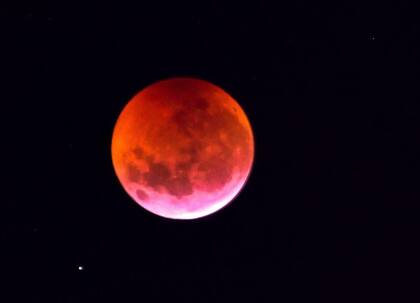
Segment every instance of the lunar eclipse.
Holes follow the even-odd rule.
[[[150,212],[163,217],[175,219],[192,219],[202,217],[218,211],[234,199],[246,183],[251,170],[254,156],[254,140],[251,126],[246,115],[238,103],[229,94],[219,87],[206,81],[192,78],[173,78],[154,83],[141,91],[131,99],[121,112],[114,129],[112,139],[112,160],[116,174],[124,189],[137,203]]]

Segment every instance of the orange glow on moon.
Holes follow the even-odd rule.
[[[250,173],[254,156],[254,141],[251,126],[244,111],[230,95],[220,88],[206,81],[190,78],[174,78],[154,83],[141,91],[129,101],[121,113],[115,125],[112,140],[112,159],[116,174],[126,192],[140,205],[147,210],[162,217],[177,219],[194,219],[214,213],[232,201],[244,185]]]

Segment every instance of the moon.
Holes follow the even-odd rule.
[[[248,179],[254,159],[254,140],[251,125],[245,113],[237,102],[224,90],[210,82],[193,78],[171,78],[154,83],[142,90],[130,100],[119,115],[113,131],[111,152],[113,165],[117,176],[124,189],[132,199],[145,209],[162,217],[174,219],[194,219],[206,216],[219,210],[231,202],[239,193]]]

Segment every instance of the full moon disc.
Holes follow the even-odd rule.
[[[254,156],[254,141],[251,126],[245,113],[236,101],[226,92],[217,86],[206,81],[190,78],[174,78],[154,83],[141,91],[130,100],[121,113],[115,125],[112,140],[112,159],[116,174],[124,189],[137,203],[150,212],[163,217],[177,219],[192,219],[202,217],[218,211],[234,199],[243,187],[250,173]]]

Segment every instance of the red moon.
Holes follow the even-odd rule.
[[[254,157],[254,140],[251,126],[246,115],[238,103],[227,93],[217,86],[206,81],[192,78],[173,78],[154,83],[141,91],[130,100],[121,113],[115,125],[112,140],[112,159],[116,174],[124,189],[137,203],[150,212],[163,217],[175,219],[194,219],[214,213],[225,206],[235,198],[246,182],[250,173]]]

